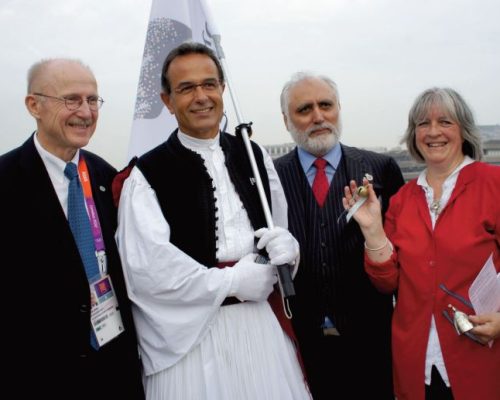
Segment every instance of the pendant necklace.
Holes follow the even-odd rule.
[[[440,209],[440,199],[433,201],[430,206],[430,211],[436,215],[439,215]]]

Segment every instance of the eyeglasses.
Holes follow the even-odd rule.
[[[215,79],[210,79],[198,84],[192,83],[185,83],[180,85],[174,89],[175,92],[182,95],[188,95],[195,92],[197,87],[201,87],[204,92],[212,92],[216,90],[220,86],[220,82]]]
[[[101,97],[96,96],[92,96],[85,98],[79,96],[59,97],[51,96],[40,93],[33,93],[34,95],[43,97],[64,102],[67,109],[71,111],[75,111],[81,107],[85,100],[88,104],[90,111],[97,111],[102,105],[104,101]]]

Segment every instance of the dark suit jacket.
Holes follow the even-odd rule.
[[[288,206],[289,229],[299,242],[301,250],[301,263],[294,281],[297,294],[292,300],[293,323],[300,345],[313,395],[317,398],[335,398],[334,394],[344,385],[346,391],[356,397],[369,395],[362,390],[367,390],[372,398],[389,398],[392,394],[390,351],[390,323],[392,312],[392,297],[380,293],[372,286],[364,269],[364,240],[358,225],[353,219],[348,225],[343,218],[337,221],[344,209],[342,205],[343,188],[353,178],[359,183],[367,172],[374,176],[374,187],[382,202],[384,213],[388,206],[389,199],[404,182],[399,167],[391,157],[342,145],[342,158],[333,180],[323,209],[319,209],[298,157],[297,148],[274,162],[287,198]],[[324,337],[321,327],[326,315],[333,320],[341,333],[340,337]],[[334,366],[339,367],[339,373],[346,373],[347,379],[334,378]],[[324,251],[328,253],[327,263],[319,260]],[[321,375],[324,370],[331,370],[330,374]],[[336,358],[331,360],[328,350],[331,346],[332,357]]]
[[[4,314],[3,330],[4,344],[2,354],[4,369],[8,371],[7,381],[15,398],[81,398],[106,399],[117,398],[138,399],[143,398],[135,333],[114,235],[116,224],[116,211],[112,202],[111,183],[116,171],[102,159],[92,153],[82,150],[90,173],[93,193],[105,242],[109,271],[117,297],[126,331],[96,352],[89,346],[90,324],[90,302],[88,281],[71,230],[45,167],[31,136],[22,146],[0,157],[0,207],[2,214],[3,239],[1,243],[4,300],[3,305]]]

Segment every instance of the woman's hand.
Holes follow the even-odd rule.
[[[362,191],[365,191],[366,200],[354,213],[353,217],[360,227],[365,240],[365,245],[366,252],[370,260],[380,263],[389,260],[393,252],[393,247],[386,236],[383,228],[381,206],[373,188],[366,178],[363,178],[363,183],[364,189],[358,190],[358,186],[354,180],[350,180],[350,185],[344,188],[344,197],[342,201],[345,210],[349,210],[355,205],[359,198]]]
[[[373,235],[380,235],[382,232],[382,237],[386,237],[383,233],[381,210],[381,206],[373,188],[372,184],[368,183],[368,180],[364,177],[363,182],[364,187],[367,188],[368,194],[367,199],[363,205],[356,211],[353,217],[359,225],[364,235],[367,242],[371,239]],[[349,186],[345,186],[344,190],[343,205],[345,210],[350,210],[359,198],[357,183],[352,179]]]
[[[469,316],[469,320],[476,326],[470,331],[483,343],[486,343],[499,337],[500,337],[500,311],[495,313],[490,313],[486,314],[476,315]]]

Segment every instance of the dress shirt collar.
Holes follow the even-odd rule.
[[[341,149],[340,143],[337,143],[332,149],[322,157],[328,162],[327,166],[329,166],[336,170],[340,162],[342,154]],[[304,171],[307,173],[312,166],[317,157],[306,151],[302,148],[298,146],[298,157]]]
[[[37,137],[37,132],[33,135],[35,147],[40,155],[49,175],[53,181],[56,181],[60,183],[64,182],[65,179],[67,179],[64,174],[64,170],[66,166],[66,162],[51,153],[43,148]],[[74,158],[70,161],[78,165],[79,157],[80,150],[78,149],[74,157]]]
[[[443,190],[446,191],[450,189],[453,189],[456,183],[458,176],[458,172],[466,166],[474,162],[472,158],[467,155],[465,155],[464,159],[456,168],[445,180],[443,184]],[[426,191],[430,186],[427,181],[427,167],[419,175],[417,181],[417,185],[422,186]]]
[[[204,149],[202,148],[214,150],[219,144],[220,132],[213,138],[207,139],[201,139],[190,136],[184,133],[179,129],[178,132],[178,137],[181,144],[188,148],[193,150],[198,149]]]

